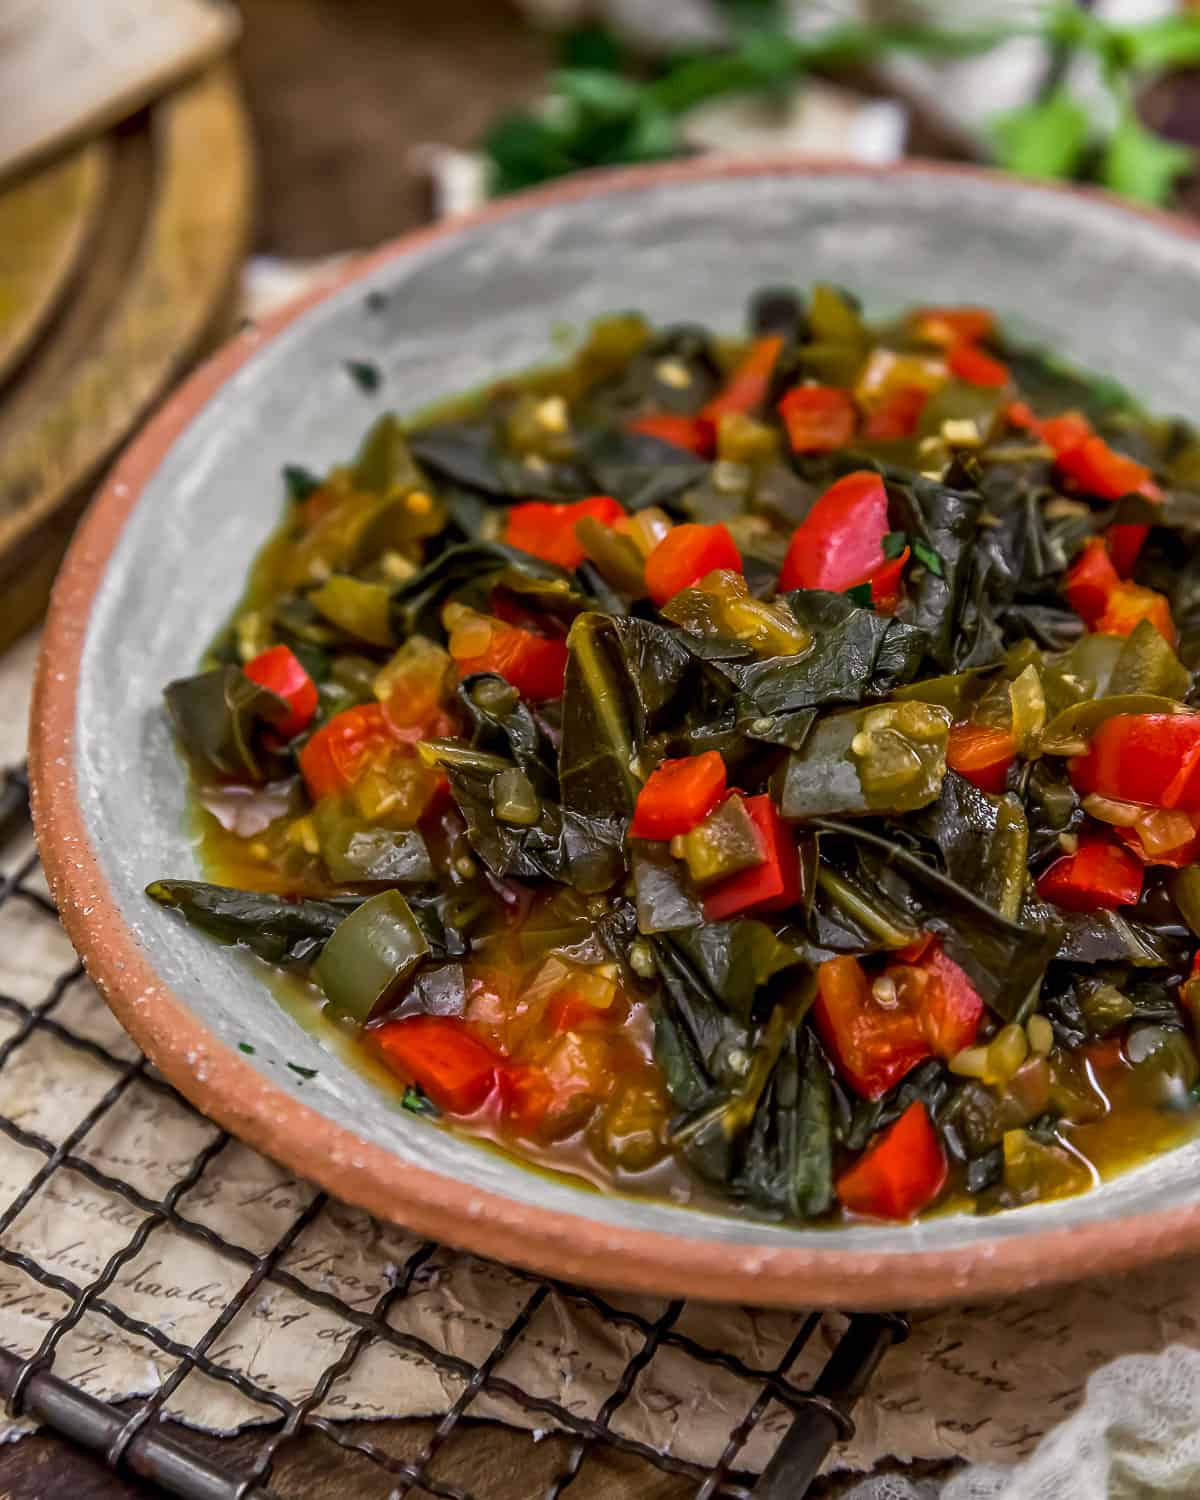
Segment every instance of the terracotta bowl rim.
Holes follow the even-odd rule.
[[[476,213],[402,236],[349,262],[321,285],[232,338],[182,384],[120,456],[80,526],[54,587],[35,680],[30,747],[33,816],[43,864],[67,933],[112,1011],[163,1075],[202,1112],[233,1134],[336,1196],[424,1236],[566,1280],[640,1293],[782,1307],[898,1308],[999,1295],[1137,1265],[1200,1246],[1200,1203],[1068,1228],[1022,1231],[947,1249],[899,1251],[824,1249],[810,1240],[793,1248],[766,1248],[605,1224],[578,1214],[523,1203],[406,1163],[271,1083],[243,1057],[216,1037],[156,974],[108,889],[89,839],[76,785],[74,731],[81,660],[93,600],[119,536],[148,479],[201,408],[265,343],[328,297],[386,265],[445,237],[550,204],[685,183],[749,176],[903,176],[985,181],[1007,188],[1101,202],[1176,235],[1198,240],[1200,229],[1162,211],[1135,206],[1097,190],[1035,182],[971,166],[916,160],[881,167],[830,160],[767,157],[733,161],[713,157],[639,168],[584,173],[563,183],[506,198]]]

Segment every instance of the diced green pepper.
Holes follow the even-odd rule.
[[[361,820],[345,812],[334,798],[326,798],[318,804],[313,814],[321,855],[333,881],[339,883],[417,884],[434,880],[435,872],[425,840],[417,829],[398,830],[382,827],[364,827]]]
[[[514,766],[498,773],[492,783],[492,800],[496,818],[502,822],[521,827],[529,827],[537,822],[541,814],[541,802],[529,778],[523,770]]]
[[[1096,698],[1109,695],[1109,686],[1125,644],[1125,638],[1103,634],[1088,633],[1075,642],[1060,660],[1060,667],[1079,683],[1085,697]]]
[[[943,424],[948,421],[973,423],[982,441],[986,441],[1008,399],[1005,390],[972,385],[952,380],[932,395],[922,410],[916,433],[921,438],[940,435]]]
[[[1191,677],[1171,647],[1149,620],[1142,620],[1124,641],[1108,686],[1108,692],[1113,695],[1132,694],[1148,694],[1182,699],[1189,689]]]
[[[421,471],[412,456],[402,424],[394,414],[388,413],[378,419],[368,432],[356,457],[352,473],[355,488],[381,495],[422,488],[425,482]]]
[[[827,283],[818,283],[812,288],[807,309],[807,330],[812,342],[828,342],[866,346],[870,337],[856,302],[838,287]]]
[[[1026,884],[1029,835],[1028,823],[1020,799],[1010,793],[1001,798],[997,811],[996,826],[989,853],[990,857],[986,869],[980,872],[981,887],[980,894],[989,905],[1010,921],[1016,921],[1019,916]]]
[[[390,647],[396,644],[390,621],[390,590],[386,585],[366,582],[348,575],[334,575],[310,595],[311,602],[322,615],[350,635],[376,646]]]
[[[1200,1066],[1191,1042],[1181,1029],[1161,1025],[1145,1025],[1132,1029],[1125,1043],[1125,1053],[1134,1070],[1138,1091],[1158,1108],[1183,1109],[1194,1107],[1192,1091],[1200,1077]]]
[[[781,813],[790,820],[849,814],[894,814],[919,809],[938,797],[945,775],[947,742],[952,714],[941,706],[909,701],[879,705],[850,713],[834,714],[817,724],[802,747],[786,763],[779,791]]]
[[[763,863],[763,852],[755,824],[740,794],[732,793],[699,825],[682,837],[683,854],[691,879],[702,886]]]
[[[1037,753],[1041,734],[1046,724],[1046,700],[1040,675],[1036,666],[1029,664],[1009,683],[1011,726],[1018,756],[1029,757]]]
[[[1135,1008],[1131,1000],[1111,983],[1098,982],[1078,986],[1078,1002],[1090,1032],[1093,1036],[1102,1037],[1131,1019],[1135,1013]]]
[[[631,538],[589,516],[585,516],[575,523],[575,534],[587,557],[609,583],[623,593],[635,598],[646,596],[643,558]]]
[[[981,692],[983,687],[979,670],[971,669],[962,673],[933,677],[902,686],[895,691],[894,698],[900,701],[910,701],[942,706],[950,710],[956,720],[968,718],[971,705]]]
[[[403,895],[390,889],[361,903],[337,928],[314,965],[313,974],[334,1011],[364,1024],[381,1001],[394,994],[430,952],[429,943]]]

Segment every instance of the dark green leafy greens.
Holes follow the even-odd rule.
[[[1183,838],[1182,813],[1085,795],[1076,760],[1115,716],[1187,713],[1200,699],[1200,440],[1187,424],[1146,418],[1120,389],[990,333],[979,336],[1035,416],[1005,415],[1013,390],[948,378],[942,345],[910,317],[873,332],[852,294],[826,285],[805,298],[770,287],[751,304],[751,335],[775,339],[772,368],[746,409],[713,415],[740,357],[695,325],[655,330],[634,313],[600,323],[566,370],[510,382],[412,430],[392,413],[378,418],[348,465],[323,479],[293,466],[284,477],[295,505],[201,674],[168,685],[166,705],[223,842],[285,896],[193,881],[154,881],[147,894],[217,938],[310,975],[342,1027],[356,1025],[369,1046],[419,1018],[440,1047],[464,1028],[484,1058],[482,1092],[442,1093],[443,1075],[400,1062],[409,1113],[479,1118],[501,1134],[523,1108],[517,1143],[605,1152],[634,1178],[666,1152],[723,1196],[787,1221],[826,1217],[846,1194],[844,1172],[918,1102],[954,1175],[982,1209],[1027,1199],[1005,1150],[1055,1153],[1065,1124],[1094,1120],[1098,1102],[1079,1053],[1099,1038],[1120,1040],[1175,1109],[1199,1072],[1185,1034],[1200,993],[1188,975],[1200,928],[1200,875],[1147,857],[1138,895],[1111,907],[1048,900],[1045,876],[1088,841]],[[1087,628],[1072,569],[1095,538],[1141,538],[1128,590],[1161,592],[1181,633],[1177,652],[1164,637],[1161,610],[1122,634]],[[778,589],[793,548],[859,551],[861,537],[821,535],[817,502],[851,472],[871,499],[874,558],[817,588]],[[1082,411],[1112,454],[1137,458],[1163,494],[1088,495],[1052,449],[1039,418]],[[778,405],[815,382],[851,393],[858,435],[833,454],[795,438]],[[939,386],[903,437],[873,438],[874,375],[911,361]],[[724,780],[703,807],[685,789],[641,823],[645,793],[679,761],[718,754]],[[853,1032],[838,1025],[840,972],[868,1052],[908,1006],[920,1007],[884,1077],[856,1070]],[[241,667],[282,646],[312,680],[306,707],[261,686]],[[742,566],[662,578],[664,553],[733,540]],[[998,771],[970,760],[979,737],[1003,742]],[[565,507],[601,495],[620,511],[604,521]],[[574,84],[576,101],[602,111],[621,102]]]

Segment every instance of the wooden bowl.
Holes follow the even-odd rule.
[[[983,1218],[956,1213],[905,1226],[790,1227],[606,1194],[542,1175],[400,1111],[291,1019],[238,954],[182,927],[142,896],[149,878],[200,874],[186,823],[186,778],[159,705],[162,684],[189,669],[238,596],[249,557],[276,521],[282,463],[323,467],[346,456],[382,407],[409,410],[550,357],[553,326],[636,304],[657,319],[697,318],[734,331],[747,293],[761,283],[835,280],[861,291],[878,312],[921,301],[989,303],[1012,325],[1091,368],[1117,375],[1158,410],[1193,405],[1200,344],[1200,238],[1184,224],[1104,199],[969,170],[912,163],[889,171],[786,161],[737,166],[703,162],[589,177],[499,204],[477,217],[409,237],[347,270],[338,289],[304,300],[228,345],[184,386],[126,453],[80,530],[54,592],[36,692],[33,732],[34,809],[43,859],[67,929],[112,1008],[157,1066],[201,1111],[331,1192],[427,1235],[568,1279],[660,1294],[782,1305],[901,1306],[1010,1292],[1200,1247],[1200,1142],[1149,1162],[1081,1197]],[[373,360],[384,374],[378,394],[363,393],[343,367],[347,359]]]

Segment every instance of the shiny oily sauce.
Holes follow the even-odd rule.
[[[846,291],[756,295],[744,341],[621,315],[601,321],[564,367],[506,381],[410,424],[381,416],[348,464],[323,477],[290,466],[285,520],[253,561],[244,598],[196,675],[166,686],[166,707],[193,773],[205,882],[156,880],[151,897],[272,966],[279,1001],[411,1112],[593,1185],[801,1223],[1006,1209],[1068,1195],[1195,1134],[1200,1069],[1192,1040],[1200,911],[1200,716],[1193,708],[1200,651],[1200,445],[1184,423],[1147,417],[1125,393],[1011,341],[982,307],[926,307],[871,327]]]

